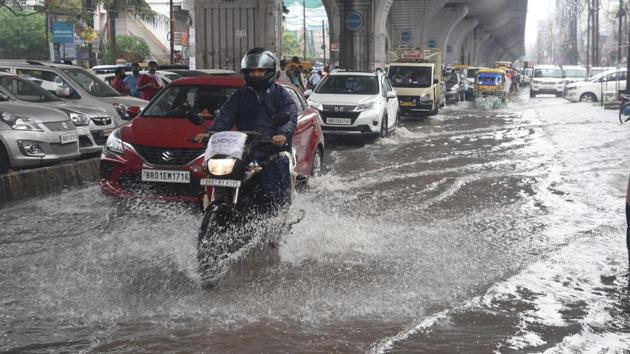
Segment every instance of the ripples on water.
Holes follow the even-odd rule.
[[[573,105],[574,114],[567,116],[565,107],[547,105],[538,110],[522,104],[523,112],[476,112],[463,107],[428,120],[406,123],[391,137],[370,145],[329,145],[329,174],[311,183],[310,191],[299,196],[293,208],[306,210],[306,216],[280,244],[279,252],[258,249],[238,260],[217,291],[199,290],[195,258],[196,232],[201,215],[168,205],[135,206],[129,213],[102,196],[95,186],[19,206],[4,213],[0,253],[2,301],[0,311],[0,348],[22,350],[97,351],[168,352],[181,348],[222,352],[298,352],[305,348],[327,352],[409,350],[431,352],[431,348],[469,347],[471,352],[487,352],[475,344],[481,340],[492,351],[546,348],[561,352],[623,348],[626,308],[619,298],[624,296],[622,224],[624,178],[630,166],[623,166],[627,133],[609,121],[598,108]],[[597,128],[605,130],[595,141],[586,139]]]

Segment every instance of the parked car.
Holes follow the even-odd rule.
[[[606,97],[615,98],[620,90],[625,90],[627,71],[624,69],[614,69],[595,76],[586,81],[578,82],[567,85],[565,98],[570,101],[577,102],[577,101],[586,102],[596,102],[602,100],[602,92]]]
[[[571,66],[567,65],[562,67],[563,74],[564,80],[563,80],[565,87],[569,84],[581,81],[585,81],[587,78],[587,71],[585,67],[579,66]]]
[[[121,124],[128,118],[126,115],[127,107],[132,106],[144,107],[149,102],[137,98],[121,95],[91,72],[78,66],[53,63],[17,60],[0,60],[0,70],[28,78],[33,78],[41,80],[41,87],[61,98],[85,107],[91,107],[105,111],[113,117],[114,121],[104,125],[112,129]],[[103,144],[106,136],[96,143]]]
[[[158,70],[157,72],[158,76],[163,80],[166,85],[173,81],[183,77],[177,73],[168,71],[162,71]],[[96,74],[97,77],[111,86],[112,82],[115,77],[115,73],[114,72],[110,73],[104,73]],[[125,72],[126,75],[129,76],[133,74],[131,70]],[[140,74],[144,74],[148,71],[141,71]]]
[[[42,104],[56,108],[67,113],[75,126],[79,136],[79,142],[80,150],[82,155],[100,152],[102,145],[98,145],[97,140],[101,141],[111,133],[112,129],[102,123],[112,122],[112,117],[106,112],[96,109],[88,107],[76,106],[53,95],[33,82],[15,75],[0,72],[0,92],[6,95],[10,100],[30,104]]]
[[[615,67],[591,67],[589,71],[588,72],[588,77],[589,79],[599,75],[599,74],[613,70],[614,70],[618,69]]]
[[[444,74],[446,93],[446,102],[453,102],[464,101],[467,87],[467,85],[464,81],[459,73],[455,71],[451,71],[450,73],[446,73]]]
[[[19,102],[11,101],[9,97],[0,92],[0,173],[5,173],[10,169],[41,166],[63,160],[76,158],[80,155],[77,131],[68,114],[57,109],[43,105],[24,104]]]
[[[557,97],[562,97],[564,93],[564,87],[562,71],[560,67],[556,65],[538,65],[533,68],[533,74],[530,91],[530,97],[533,98],[540,94],[553,94]]]
[[[127,125],[115,131],[109,138],[102,154],[100,164],[101,186],[104,193],[119,197],[142,197],[177,201],[200,202],[202,197],[202,188],[199,181],[206,175],[202,166],[205,149],[203,145],[188,141],[191,137],[206,130],[212,124],[212,120],[216,112],[231,95],[244,85],[243,78],[236,76],[202,76],[177,80],[160,92],[142,112]],[[300,176],[308,176],[319,173],[324,153],[324,144],[317,111],[307,105],[301,93],[294,87],[285,83],[281,83],[292,96],[299,110],[298,122],[293,138],[293,144],[297,154],[296,173]],[[205,119],[203,126],[194,125],[186,118],[189,111]],[[158,180],[147,176],[156,174],[150,172],[160,172]],[[140,110],[133,106],[129,111],[136,112]]]
[[[309,104],[320,112],[322,129],[325,134],[336,135],[367,135],[385,137],[399,125],[399,105],[396,93],[386,75],[378,69],[375,73],[357,72],[349,72],[335,71],[326,76],[317,86],[308,98]]]

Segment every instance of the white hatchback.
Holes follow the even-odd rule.
[[[625,90],[626,82],[626,75],[627,71],[624,69],[613,69],[597,75],[587,80],[566,85],[566,91],[565,98],[570,101],[577,102],[594,102],[602,100],[602,94],[605,96],[607,100],[615,99],[619,90]]]
[[[321,80],[308,99],[309,104],[320,112],[321,118],[320,124],[324,135],[369,135],[385,137],[398,126],[399,118],[399,106],[396,94],[386,75],[381,70],[372,73],[360,72],[333,72]]]

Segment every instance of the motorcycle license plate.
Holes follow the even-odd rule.
[[[326,121],[327,124],[347,125],[351,125],[352,124],[352,120],[348,118],[327,118]]]
[[[179,183],[190,183],[190,171],[161,170],[143,169],[141,177],[142,181],[151,182],[156,182]]]
[[[207,179],[201,179],[200,181],[200,185],[205,186],[221,187],[238,188],[241,186],[241,181],[237,180],[210,179],[206,178]]]

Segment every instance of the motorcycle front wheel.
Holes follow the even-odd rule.
[[[216,210],[210,206],[205,210],[201,228],[198,235],[197,252],[198,271],[200,276],[201,284],[203,288],[214,288],[218,283],[219,279],[224,267],[223,263],[229,257],[229,242],[227,242],[228,231],[227,224],[224,217]]]

